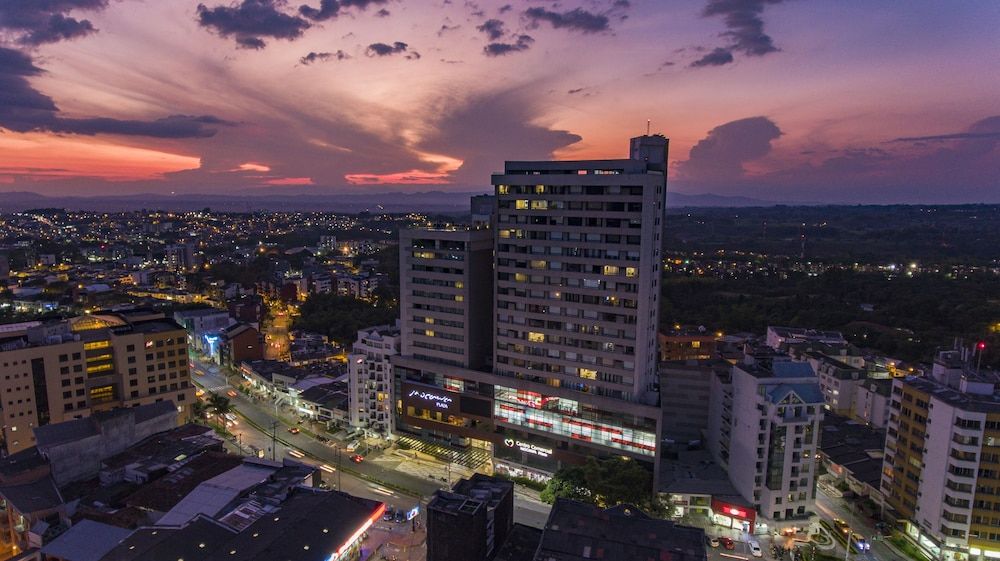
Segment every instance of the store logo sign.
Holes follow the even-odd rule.
[[[443,409],[448,409],[453,400],[451,397],[417,390],[411,390],[407,397],[415,397],[425,401],[428,401],[432,403],[437,407]]]
[[[546,448],[530,443],[508,438],[503,441],[505,445],[510,448],[516,448],[522,452],[531,454],[545,458],[549,457],[554,451],[550,448]]]

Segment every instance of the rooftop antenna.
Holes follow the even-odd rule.
[[[647,119],[647,125],[646,132],[646,136],[649,136],[650,132],[651,120],[649,119]]]

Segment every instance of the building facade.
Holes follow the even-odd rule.
[[[1000,557],[1000,456],[1000,396],[996,392],[999,379],[996,373],[978,373],[967,367],[956,353],[942,353],[935,362],[930,378],[914,377],[896,378],[893,383],[881,486],[885,501],[902,525],[906,536],[932,559],[978,560]]]
[[[816,469],[815,460],[824,408],[824,401],[818,380],[809,363],[789,361],[788,357],[766,355],[766,360],[748,355],[742,363],[735,365],[728,375],[716,377],[710,403],[708,446],[718,464],[728,471],[730,480],[739,494],[756,508],[756,532],[807,528],[815,520]]]
[[[393,377],[390,357],[398,354],[400,349],[400,331],[398,327],[385,325],[368,328],[358,332],[358,337],[348,358],[350,426],[372,431],[384,437],[390,436],[393,431]]]
[[[660,416],[655,394],[658,379],[656,347],[660,288],[662,229],[666,188],[667,139],[661,136],[644,136],[631,139],[629,159],[555,162],[506,162],[504,173],[492,177],[497,199],[495,267],[494,371],[500,380],[494,387],[494,419],[505,443],[495,454],[512,470],[528,464],[550,470],[595,454],[624,455],[655,464]]]
[[[4,454],[13,453],[35,445],[32,428],[54,423],[87,417],[94,412],[172,400],[185,420],[195,392],[189,376],[187,333],[181,326],[159,314],[103,314],[85,316],[31,327],[19,332],[5,333],[0,342],[0,385],[2,389],[3,443]]]

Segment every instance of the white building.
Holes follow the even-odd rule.
[[[742,363],[735,365],[729,375],[716,377],[712,390],[708,445],[716,461],[728,471],[730,480],[740,495],[756,507],[756,532],[806,528],[818,519],[815,514],[816,472],[815,457],[819,442],[819,426],[823,416],[824,402],[818,379],[809,363],[789,361],[787,356],[768,354],[765,358],[747,356]]]
[[[360,330],[352,351],[348,356],[349,388],[349,410],[351,426],[373,431],[387,438],[393,431],[393,387],[392,368],[389,357],[398,354],[400,349],[400,327],[383,325]]]

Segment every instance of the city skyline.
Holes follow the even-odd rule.
[[[816,4],[760,0],[677,3],[584,0],[565,3],[353,0],[306,2],[259,0],[156,3],[65,0],[0,6],[0,79],[5,91],[0,116],[0,190],[76,196],[146,193],[340,193],[486,190],[490,175],[509,159],[578,159],[622,157],[621,142],[650,128],[671,138],[670,191],[690,194],[709,193],[791,203],[937,203],[1000,202],[1000,111],[994,93],[1000,85],[994,62],[972,55],[993,49],[1000,8],[995,3],[908,3],[904,13],[896,5],[855,2]]]

